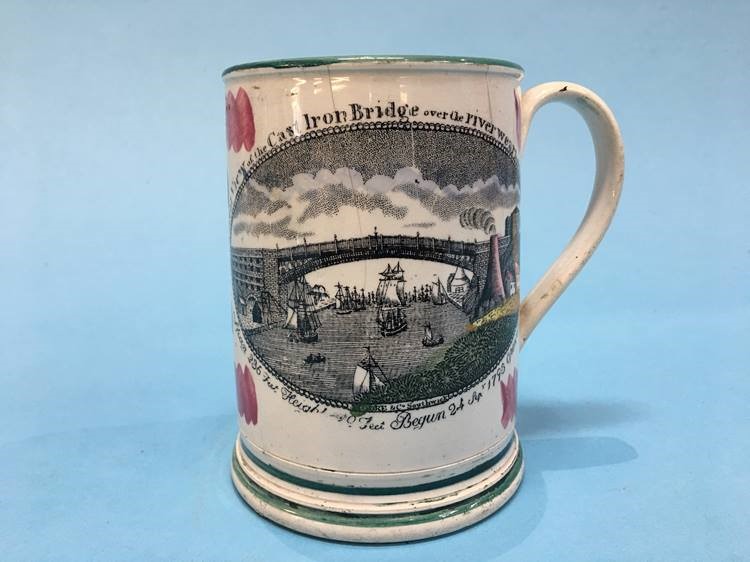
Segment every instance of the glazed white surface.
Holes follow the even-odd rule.
[[[244,349],[235,329],[235,363],[254,365],[259,420],[256,426],[239,417],[241,437],[257,456],[281,469],[311,480],[335,484],[346,480],[366,485],[391,481],[406,484],[437,480],[480,464],[498,452],[513,433],[513,422],[503,429],[501,424],[502,404],[499,384],[481,394],[481,399],[449,416],[450,404],[466,403],[477,394],[478,385],[443,403],[409,412],[416,417],[445,416],[433,423],[427,423],[420,429],[391,429],[396,413],[373,413],[371,425],[383,430],[358,430],[359,420],[350,425],[332,417],[349,413],[346,409],[327,406],[325,412],[305,413],[302,409],[314,407],[314,402],[300,395],[296,407],[270,387],[280,383],[255,358],[251,349]],[[450,119],[424,115],[425,110],[477,114],[502,133],[510,151],[519,151],[515,95],[519,86],[519,71],[495,67],[433,63],[358,63],[272,71],[263,69],[233,72],[226,77],[227,90],[234,93],[243,88],[250,98],[254,112],[256,146],[275,144],[279,131],[293,130],[294,135],[305,134],[310,115],[330,114],[355,102],[364,106],[418,106],[420,112],[413,120],[451,125]],[[357,214],[348,214],[327,225],[328,233],[323,239],[342,229],[371,233],[371,224],[346,224],[361,219]],[[234,199],[237,171],[253,152],[229,150],[230,203]],[[504,378],[514,371],[518,355],[516,342],[495,372]],[[443,234],[462,237],[457,226]],[[385,217],[374,219],[382,232]],[[495,214],[500,225],[506,216],[499,212]]]

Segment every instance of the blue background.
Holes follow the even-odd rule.
[[[4,2],[0,10],[0,546],[3,559],[306,560],[750,560],[750,406],[750,238],[747,176],[750,68],[749,4],[737,2],[410,2],[305,2],[113,3]],[[229,457],[235,431],[234,378],[231,355],[222,68],[249,60],[295,56],[384,52],[495,56],[517,61],[527,68],[525,87],[549,80],[571,80],[593,88],[608,102],[621,123],[626,149],[626,183],[619,212],[599,252],[538,328],[523,352],[518,421],[527,456],[527,476],[518,496],[494,517],[460,534],[415,544],[379,547],[335,544],[294,534],[258,518],[236,497],[229,479]],[[593,174],[593,154],[585,125],[569,108],[551,105],[536,116],[523,163],[523,266],[526,291],[565,244],[585,209]]]

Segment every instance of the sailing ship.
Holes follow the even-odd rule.
[[[336,283],[337,290],[335,297],[335,313],[341,315],[350,314],[353,308],[348,285],[345,289],[340,283]]]
[[[388,381],[383,370],[373,357],[369,346],[365,347],[367,354],[358,364],[355,370],[353,380],[353,394],[355,401],[372,390],[384,386]]]
[[[364,289],[362,289],[361,294],[357,290],[355,285],[351,294],[351,300],[352,306],[351,310],[355,312],[362,311],[366,309],[366,304],[365,300]]]
[[[394,336],[408,328],[408,322],[405,313],[401,307],[381,307],[376,318],[380,327],[381,335],[386,336]]]
[[[430,323],[429,322],[424,324],[424,336],[422,340],[423,347],[434,347],[440,345],[444,343],[444,339],[441,333],[436,339],[433,333]]]
[[[291,330],[288,337],[289,341],[309,343],[318,341],[318,335],[317,330],[321,325],[314,308],[313,304],[310,300],[306,290],[307,283],[304,277],[294,280],[288,297],[287,316],[284,327]]]
[[[407,302],[404,286],[405,286],[404,272],[399,261],[393,269],[389,263],[386,269],[380,273],[381,277],[376,293],[376,301],[378,305],[376,320],[380,327],[381,335],[386,336],[393,336],[407,329],[408,324],[404,308]]]
[[[433,282],[433,285],[437,285],[435,291],[431,292],[431,300],[432,304],[437,305],[445,305],[448,301],[446,297],[446,291],[439,276],[437,282]]]

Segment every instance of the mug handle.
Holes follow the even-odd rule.
[[[520,345],[523,346],[534,328],[586,263],[602,239],[612,219],[620,197],[624,175],[624,157],[622,140],[618,125],[612,113],[602,99],[589,89],[569,82],[548,82],[531,88],[523,94],[521,102],[521,150],[525,145],[527,134],[533,117],[537,110],[548,103],[558,101],[573,107],[583,118],[587,124],[593,140],[596,159],[596,171],[593,190],[587,210],[577,230],[566,247],[522,302],[520,310]]]

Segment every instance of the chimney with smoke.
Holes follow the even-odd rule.
[[[481,230],[490,236],[489,252],[485,282],[476,306],[475,315],[480,316],[503,302],[506,296],[503,280],[503,274],[501,265],[499,237],[496,231],[495,219],[487,209],[472,207],[463,211],[458,218],[462,227]]]

